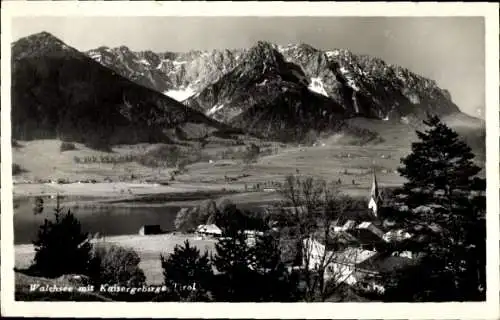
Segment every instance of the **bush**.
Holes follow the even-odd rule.
[[[12,175],[18,175],[24,172],[25,171],[20,165],[13,163],[12,166]]]
[[[261,151],[259,147],[256,144],[252,143],[251,145],[247,147],[244,157],[245,164],[246,163],[251,163],[256,161],[259,156]]]
[[[74,143],[68,142],[62,142],[60,148],[60,150],[61,152],[75,150],[77,149]]]
[[[142,286],[145,282],[145,276],[143,270],[139,268],[140,258],[138,254],[134,250],[114,245],[96,245],[91,252],[91,258],[89,272],[90,281],[95,285],[105,284],[114,284],[123,286],[134,287]]]
[[[13,139],[11,141],[11,146],[14,148],[21,148],[22,146],[17,140]]]

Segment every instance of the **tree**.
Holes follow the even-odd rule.
[[[92,246],[88,241],[88,234],[82,232],[80,223],[70,211],[69,209],[66,214],[62,214],[62,210],[59,204],[59,197],[56,206],[54,220],[45,219],[38,232],[37,238],[33,243],[36,251],[33,263],[30,267],[29,271],[38,275],[48,277],[57,277],[66,274],[86,274],[88,270]]]
[[[286,238],[288,243],[292,242],[297,254],[296,263],[302,265],[302,275],[304,288],[303,299],[307,301],[324,301],[339,288],[340,278],[345,276],[346,272],[345,268],[331,268],[332,263],[340,257],[344,260],[355,259],[351,256],[357,252],[343,252],[342,243],[331,235],[330,230],[337,219],[342,219],[346,212],[355,206],[355,202],[350,198],[342,194],[334,184],[328,184],[324,180],[290,175],[286,179],[281,192],[286,200],[279,209],[280,224],[286,226],[279,237]]]
[[[251,142],[250,146],[247,146],[244,156],[244,162],[248,164],[256,161],[260,154],[260,149],[256,144],[252,143]]]
[[[317,131],[313,129],[310,129],[305,136],[303,140],[303,143],[310,146],[317,142],[319,136]]]
[[[260,300],[266,302],[292,302],[297,301],[300,297],[298,289],[298,282],[299,278],[297,273],[288,271],[285,265],[281,260],[281,253],[279,245],[279,238],[272,234],[268,233],[262,235],[258,235],[256,241],[253,251],[255,258],[254,272],[256,272],[259,285]]]
[[[61,152],[75,150],[77,149],[75,144],[70,142],[63,142],[65,141],[61,142],[60,149]]]
[[[176,215],[176,217],[174,221],[175,230],[185,232],[192,231],[197,227],[198,223],[198,211],[194,212],[194,208],[181,208]]]
[[[216,223],[216,218],[218,211],[215,201],[211,200],[207,200],[199,205],[189,208],[183,208],[179,210],[174,221],[174,225],[176,230],[186,232],[193,231],[201,224],[209,224]]]
[[[209,301],[208,291],[213,275],[209,257],[207,251],[201,256],[199,249],[190,245],[187,239],[182,247],[178,245],[174,248],[174,252],[166,258],[161,255],[161,263],[163,271],[164,283],[169,290],[171,295],[175,300],[186,301]]]
[[[12,165],[12,175],[15,176],[13,175],[18,175],[26,171],[19,165],[14,163]]]
[[[250,268],[254,263],[254,259],[251,248],[247,245],[245,236],[243,232],[235,232],[232,236],[219,239],[215,246],[215,254],[211,259],[219,274],[215,278],[213,291],[216,301],[233,302],[255,302],[258,293],[255,289],[254,285],[256,284],[255,274]]]
[[[397,194],[402,203],[410,209],[404,214],[400,213],[401,222],[406,226],[423,225],[428,227],[420,229],[425,233],[426,240],[419,248],[424,255],[421,270],[417,270],[418,279],[403,278],[399,284],[392,286],[390,293],[394,295],[409,293],[408,299],[427,301],[448,301],[481,300],[485,298],[486,235],[485,226],[485,180],[477,177],[481,169],[473,163],[474,156],[470,147],[460,140],[459,135],[443,123],[435,116],[430,116],[423,123],[429,127],[425,132],[416,131],[419,141],[412,144],[412,152],[401,160],[403,166],[397,170],[408,180]],[[429,232],[429,227],[432,227],[439,232]],[[419,286],[411,285],[412,282],[420,282]],[[433,285],[439,280],[440,286]],[[415,239],[420,238],[416,231]]]
[[[131,287],[138,287],[144,285],[146,278],[144,272],[139,266],[140,260],[139,256],[133,249],[125,248],[115,245],[98,245],[93,248],[91,254],[89,278],[96,287],[102,284],[113,284]]]
[[[297,286],[293,276],[288,272],[280,259],[280,253],[277,239],[266,233],[250,236],[244,233],[248,214],[238,211],[240,215],[239,222],[227,225],[225,232],[226,237],[219,240],[215,247],[215,255],[211,258],[218,272],[212,290],[217,301],[236,302],[277,302],[294,301]],[[264,226],[264,222],[255,225]],[[231,210],[231,205],[227,209]]]

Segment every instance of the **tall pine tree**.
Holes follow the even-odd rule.
[[[396,285],[387,290],[389,295],[403,299],[434,301],[455,301],[480,300],[485,298],[486,233],[485,228],[485,181],[476,175],[482,170],[473,162],[474,156],[470,148],[460,139],[459,135],[442,122],[435,116],[431,116],[423,123],[429,127],[425,132],[417,131],[419,141],[412,144],[412,152],[401,160],[403,166],[397,170],[408,180],[398,194],[399,198],[408,208],[407,213],[400,213],[403,224],[409,227],[420,225],[419,229],[423,234],[416,233],[413,239],[419,239],[420,249],[424,256],[420,267],[402,276]]]
[[[168,288],[170,292],[170,298],[176,301],[209,301],[208,289],[213,277],[213,273],[207,251],[202,256],[199,249],[193,246],[186,240],[183,246],[176,246],[173,253],[166,257],[161,256],[161,262],[164,278],[164,283]]]
[[[66,214],[62,214],[62,209],[59,204],[59,198],[58,196],[53,220],[44,219],[44,224],[40,226],[37,239],[33,243],[36,251],[33,263],[30,267],[30,272],[41,276],[50,277],[57,277],[66,274],[87,274],[91,255],[92,246],[88,241],[88,234],[82,232],[80,223],[70,211],[69,209]]]

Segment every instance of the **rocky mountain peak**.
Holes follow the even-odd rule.
[[[367,55],[356,54],[347,49],[335,48],[327,50],[320,50],[306,43],[279,45],[265,41],[257,41],[252,47],[240,50],[228,49],[205,51],[193,50],[183,53],[162,53],[126,51],[127,55],[113,51],[114,57],[94,59],[138,83],[166,94],[179,101],[183,101],[210,114],[215,117],[224,111],[208,112],[222,103],[228,104],[222,101],[236,101],[229,96],[237,92],[268,92],[261,95],[284,90],[297,92],[303,89],[310,93],[323,96],[334,104],[342,106],[346,114],[398,121],[408,116],[422,117],[428,111],[444,114],[458,111],[447,91],[439,88],[435,82],[415,74],[405,68],[389,64],[378,58]],[[236,116],[236,107],[229,113]],[[270,100],[277,95],[269,95]]]
[[[18,59],[33,56],[44,55],[59,55],[64,54],[77,53],[78,51],[70,47],[58,38],[47,32],[43,31],[20,39],[15,42],[11,45],[12,49],[12,57]]]
[[[245,58],[247,61],[262,62],[266,62],[277,65],[282,63],[283,59],[280,53],[276,50],[274,45],[268,42],[262,41],[258,41],[254,46],[250,48]]]

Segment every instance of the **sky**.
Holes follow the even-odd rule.
[[[49,32],[71,46],[83,51],[103,45],[113,47],[124,45],[133,50],[172,51],[206,50],[226,48],[244,48],[252,46],[259,40],[269,41],[277,44],[306,43],[323,50],[345,48],[359,54],[366,54],[381,58],[388,63],[397,64],[425,77],[435,80],[441,88],[449,90],[453,100],[463,112],[476,116],[484,117],[485,94],[485,60],[484,19],[480,17],[210,17],[32,17],[13,18],[12,25],[13,40],[43,31]]]

